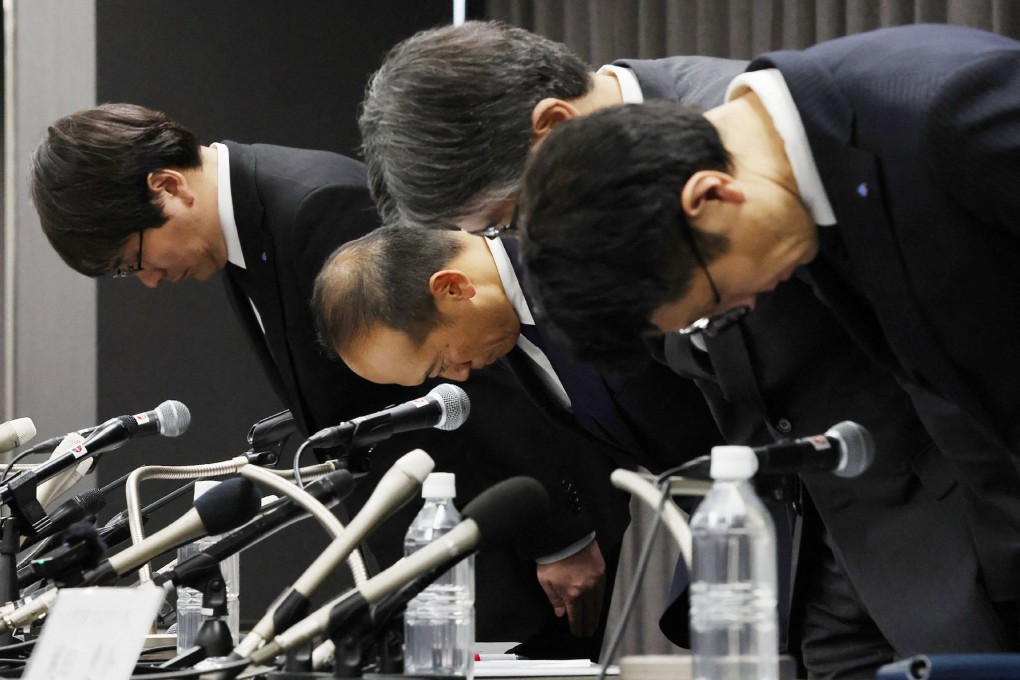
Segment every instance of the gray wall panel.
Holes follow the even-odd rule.
[[[4,345],[4,374],[7,382],[4,403],[5,418],[14,414],[32,417],[41,435],[52,435],[93,423],[96,416],[96,284],[66,268],[47,243],[28,197],[28,169],[30,154],[41,137],[48,122],[65,113],[92,105],[95,100],[95,6],[91,0],[6,0],[5,26],[8,30],[5,121],[6,163],[5,220],[5,324],[8,340]]]

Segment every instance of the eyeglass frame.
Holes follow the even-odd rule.
[[[515,202],[514,208],[510,220],[505,224],[492,224],[483,228],[483,229],[471,232],[474,235],[493,240],[506,236],[515,236],[517,232],[516,225],[518,214],[518,204]]]
[[[112,273],[112,278],[119,279],[126,278],[144,270],[142,264],[142,254],[144,230],[138,231],[139,239],[137,255],[137,263],[135,267],[127,266],[129,267],[124,268],[117,266]]]
[[[734,325],[751,310],[748,306],[744,305],[698,319],[689,325],[676,331],[679,335],[686,335],[701,334],[707,337],[715,337]],[[690,224],[684,224],[682,231],[694,258],[705,276],[713,295],[713,304],[718,308],[721,304],[721,296],[708,269],[707,264],[696,243]]]

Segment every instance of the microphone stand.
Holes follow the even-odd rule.
[[[17,573],[17,554],[20,544],[21,532],[19,526],[21,519],[15,515],[11,515],[0,518],[0,601],[6,603],[17,599],[19,595]],[[13,643],[13,630],[0,634],[0,646],[6,646]]]
[[[201,591],[203,596],[202,609],[205,618],[196,636],[195,645],[159,666],[164,669],[175,669],[193,665],[207,658],[214,657],[224,657],[230,654],[233,647],[233,637],[225,619],[228,614],[227,592],[226,585],[219,563],[213,558],[208,556],[197,556],[196,564],[201,566],[188,572],[180,581],[178,585]],[[168,581],[163,588],[172,589],[173,583]]]

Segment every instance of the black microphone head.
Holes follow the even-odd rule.
[[[434,427],[443,430],[454,430],[460,427],[466,420],[470,414],[470,400],[464,389],[451,384],[446,383],[435,386],[427,395],[435,398],[440,403],[443,413],[443,420]]]
[[[352,473],[344,468],[328,474],[307,485],[304,489],[321,501],[327,498],[333,498],[339,501],[344,500],[355,488],[356,482]]]
[[[105,507],[106,501],[104,494],[99,489],[90,489],[77,496],[80,506],[86,516],[94,516]]]
[[[832,472],[836,475],[845,478],[850,478],[858,476],[867,470],[873,462],[875,454],[875,448],[873,439],[870,433],[864,426],[852,421],[844,421],[837,424],[825,433],[828,437],[836,439],[841,442],[841,450],[842,456],[840,466]]]
[[[158,405],[154,410],[158,424],[160,436],[175,437],[184,433],[189,427],[191,418],[189,409],[181,402],[174,400],[167,400]]]
[[[536,479],[525,476],[517,476],[497,483],[479,495],[463,508],[462,517],[473,519],[479,528],[480,538],[479,545],[483,546],[494,540],[508,539],[548,518],[550,511],[550,500],[547,491]]]
[[[257,486],[245,478],[234,477],[221,482],[194,500],[194,508],[197,512],[208,535],[216,535],[231,531],[248,522],[258,514],[261,504],[261,494]]]

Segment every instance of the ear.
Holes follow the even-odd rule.
[[[429,282],[429,289],[438,309],[442,311],[450,304],[469,300],[475,296],[476,290],[469,276],[460,270],[441,270],[431,276]]]
[[[557,125],[575,116],[580,115],[580,111],[567,101],[555,98],[546,98],[537,103],[531,113],[532,132],[531,143],[532,150],[539,145]]]
[[[741,204],[746,200],[742,187],[732,176],[724,172],[712,170],[704,170],[693,173],[681,190],[681,203],[688,220],[693,222],[700,216],[720,203]]]
[[[174,197],[190,205],[194,202],[194,195],[187,180],[183,174],[177,171],[169,169],[160,169],[147,174],[147,184],[155,201],[163,203],[167,198]]]

